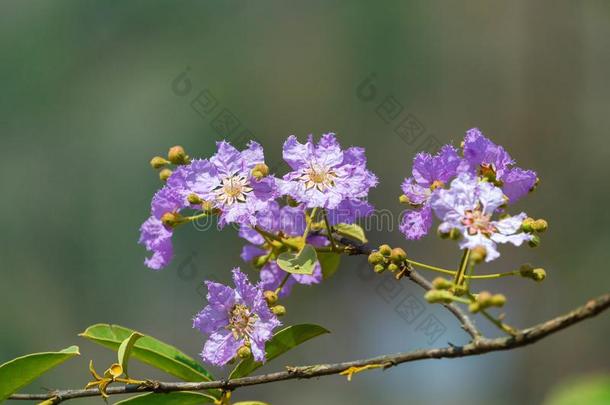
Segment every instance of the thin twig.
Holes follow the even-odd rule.
[[[610,292],[590,301],[566,314],[557,317],[522,331],[516,336],[491,339],[481,338],[462,346],[454,346],[432,349],[425,349],[347,362],[294,367],[286,367],[285,371],[221,381],[201,382],[154,382],[142,386],[134,385],[107,388],[107,395],[113,395],[146,392],[199,391],[213,389],[233,390],[240,387],[262,384],[286,380],[318,377],[327,375],[338,374],[352,368],[356,369],[374,365],[382,365],[382,368],[388,368],[403,363],[427,359],[454,358],[478,355],[490,352],[509,350],[528,345],[579,322],[595,316],[610,307]],[[70,399],[101,395],[97,389],[81,390],[61,390],[40,394],[14,394],[9,398],[16,400],[43,400],[57,397],[56,403]]]

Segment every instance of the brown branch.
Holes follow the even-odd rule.
[[[352,369],[356,369],[368,366],[378,366],[385,369],[403,363],[427,359],[454,358],[478,355],[490,352],[509,350],[531,344],[550,335],[586,319],[591,318],[610,307],[610,292],[590,301],[566,314],[557,317],[522,331],[516,336],[491,339],[481,338],[463,346],[454,346],[432,349],[425,349],[341,363],[315,365],[295,367],[286,367],[285,371],[221,381],[201,382],[152,382],[143,386],[131,385],[107,388],[108,395],[148,392],[198,391],[213,389],[233,390],[240,387],[262,384],[292,379],[310,378],[342,373]],[[42,394],[14,394],[9,398],[16,400],[38,400],[55,399],[53,403],[76,398],[101,395],[97,389],[87,390],[60,390]]]

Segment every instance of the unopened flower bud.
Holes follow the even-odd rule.
[[[254,267],[259,268],[263,267],[264,265],[268,263],[269,259],[268,255],[261,255],[263,256],[258,256],[252,260]]]
[[[476,297],[477,302],[483,306],[489,306],[492,297],[491,293],[490,293],[486,291],[481,291]]]
[[[441,290],[445,290],[450,288],[453,286],[453,282],[442,277],[438,277],[433,280],[432,285],[433,283],[434,288]]]
[[[453,291],[454,295],[458,296],[462,296],[466,294],[467,293],[467,289],[465,285],[456,285],[453,289]]]
[[[451,240],[457,240],[461,239],[462,235],[459,229],[455,228],[452,228],[449,233],[448,235]]]
[[[252,170],[252,176],[256,178],[256,179],[260,179],[266,177],[269,173],[269,169],[267,165],[263,163],[260,163],[255,165],[255,166]]]
[[[399,202],[402,204],[410,204],[410,199],[404,194],[403,194],[399,196]]]
[[[407,255],[405,251],[401,248],[400,247],[396,247],[391,250],[390,260],[394,261],[394,262],[398,263],[402,262],[407,259]]]
[[[450,303],[452,300],[453,294],[446,290],[429,290],[423,297],[430,303]]]
[[[381,273],[386,270],[386,267],[381,264],[376,264],[373,269],[375,273]]]
[[[383,263],[384,259],[384,257],[381,253],[377,252],[372,252],[368,257],[368,262],[373,265],[379,264]]]
[[[159,176],[160,180],[164,182],[172,175],[172,171],[170,169],[164,168],[159,172]]]
[[[187,199],[190,204],[198,205],[202,204],[203,200],[197,195],[193,193],[193,194],[188,195]]]
[[[399,266],[394,263],[390,263],[388,266],[388,270],[392,272],[394,272],[398,270],[399,268]]]
[[[156,156],[152,158],[150,162],[151,167],[155,169],[158,169],[170,163],[169,161],[159,156]]]
[[[274,305],[278,300],[278,296],[274,291],[268,290],[263,293],[265,301],[270,305]]]
[[[543,281],[546,277],[546,273],[544,269],[542,268],[537,268],[532,270],[532,279],[538,282]]]
[[[533,226],[533,225],[535,221],[533,218],[529,217],[525,219],[524,220],[521,225],[521,229],[525,232],[530,233],[534,231]]]
[[[379,247],[379,253],[380,253],[384,256],[390,256],[392,252],[392,250],[390,246],[386,244],[384,244]]]
[[[519,269],[520,275],[523,277],[530,277],[533,271],[533,268],[531,264],[527,263],[522,265],[521,265]]]
[[[481,309],[481,307],[479,303],[477,302],[473,302],[469,304],[468,308],[470,312],[475,313],[479,312]]]
[[[470,256],[470,260],[475,263],[480,263],[484,261],[487,255],[487,250],[482,246],[477,246],[471,250]]]
[[[542,219],[537,219],[539,220],[534,221],[532,225],[533,230],[540,233],[545,232],[548,228],[548,224],[546,220]]]
[[[277,316],[282,316],[286,314],[286,310],[284,306],[282,305],[276,305],[272,307],[271,306],[271,311]]]
[[[532,247],[538,247],[540,244],[540,238],[536,235],[532,235],[532,237],[528,242],[529,246]]]
[[[443,232],[439,230],[437,230],[437,235],[442,239],[448,239],[450,236],[450,232]]]
[[[238,357],[242,359],[245,359],[250,357],[252,353],[250,348],[248,346],[244,345],[239,348],[237,352]]]
[[[168,152],[168,160],[172,163],[177,165],[181,165],[189,163],[188,162],[188,157],[185,152],[185,151],[182,146],[177,145],[172,147],[171,147]]]
[[[172,212],[167,212],[162,215],[161,220],[161,221],[164,225],[169,227],[173,227],[177,225],[181,222],[182,217],[180,214]]]
[[[491,306],[500,307],[502,307],[506,302],[506,297],[502,294],[496,294],[492,296],[489,302]]]

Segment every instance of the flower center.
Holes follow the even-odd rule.
[[[254,189],[249,185],[248,180],[244,175],[233,175],[224,178],[220,186],[217,187],[214,191],[217,200],[224,205],[231,205],[237,202],[245,203],[248,194]]]
[[[495,229],[491,222],[491,215],[487,215],[478,209],[473,210],[467,210],[462,220],[462,224],[466,226],[467,230],[470,235],[474,235],[480,232],[485,235],[488,236],[495,232]]]
[[[235,339],[239,339],[250,336],[253,331],[254,325],[258,319],[257,315],[250,312],[250,309],[246,306],[242,304],[235,304],[230,312],[228,329],[231,331]]]
[[[306,190],[314,188],[321,192],[334,186],[334,180],[337,176],[334,170],[315,163],[311,163],[308,169],[304,169],[299,179],[304,182]]]

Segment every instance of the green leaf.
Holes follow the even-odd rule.
[[[319,252],[317,254],[322,270],[323,278],[326,279],[330,277],[338,270],[340,263],[341,255],[336,253],[328,252]]]
[[[346,224],[342,223],[333,226],[335,232],[341,235],[354,240],[358,241],[362,243],[367,243],[368,241],[365,235],[364,231],[359,225],[355,224]]]
[[[266,343],[266,360],[269,361],[273,359],[310,339],[326,333],[331,333],[328,330],[320,326],[312,324],[302,324],[298,325],[290,326],[275,333],[271,340]],[[240,378],[248,375],[258,368],[262,366],[262,363],[254,361],[252,357],[240,361],[231,373],[230,378]]]
[[[130,336],[121,343],[118,350],[118,362],[122,367],[124,374],[128,377],[128,361],[132,350],[135,343],[139,338],[143,337],[143,335],[137,332],[133,332]]]
[[[144,335],[132,346],[132,356],[145,363],[159,369],[183,380],[192,382],[207,381],[213,380],[212,375],[193,359],[181,351],[174,347],[158,340],[150,336]],[[102,324],[97,324],[89,327],[79,335],[108,348],[114,350],[118,350],[122,342],[130,337],[135,331],[118,325]]]
[[[211,396],[196,392],[184,391],[180,392],[160,393],[148,393],[132,397],[115,403],[114,405],[125,405],[123,404],[132,405],[193,405],[214,403],[215,398]]]
[[[80,355],[78,346],[71,346],[58,352],[47,352],[31,354],[19,357],[0,365],[0,403],[23,387],[27,385],[46,372],[54,367],[75,356]]]
[[[317,255],[314,247],[310,245],[305,245],[301,251],[297,253],[288,252],[282,253],[278,256],[277,261],[278,266],[283,270],[289,273],[296,274],[304,274],[311,275],[313,272],[315,264],[317,261]]]
[[[610,375],[594,375],[583,377],[561,385],[554,389],[544,402],[545,405],[579,405],[583,404],[592,405],[605,405],[610,404]]]

